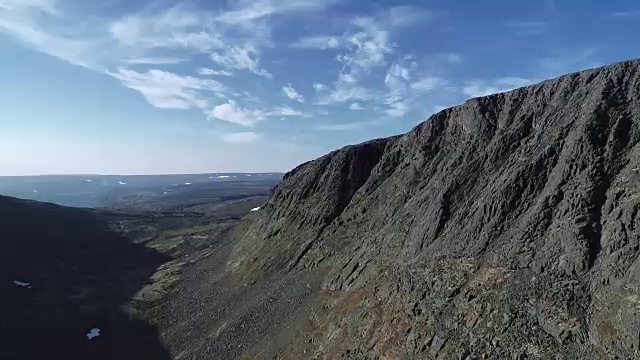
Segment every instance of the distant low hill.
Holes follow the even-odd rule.
[[[60,175],[0,177],[0,195],[4,195],[74,207],[99,207],[134,208],[161,210],[172,209],[176,206],[187,206],[216,203],[229,200],[264,195],[281,180],[283,174],[275,173],[213,173],[210,174],[160,175],[126,176],[112,175]]]

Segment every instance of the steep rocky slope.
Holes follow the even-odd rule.
[[[347,147],[302,165],[286,175],[264,206],[234,230],[238,242],[227,264],[235,277],[246,282],[260,281],[271,274],[302,271],[317,277],[322,285],[313,293],[317,301],[302,332],[280,352],[283,358],[405,358],[586,359],[607,358],[630,359],[640,356],[640,146],[640,61],[636,60],[569,75],[505,93],[470,100],[460,106],[437,113],[405,135]]]

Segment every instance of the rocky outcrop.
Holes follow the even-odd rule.
[[[318,358],[399,358],[407,355],[419,358],[580,359],[612,358],[631,359],[640,355],[640,149],[640,61],[636,60],[572,74],[514,91],[469,100],[462,105],[439,112],[405,135],[349,146],[296,168],[274,189],[267,203],[236,229],[237,244],[228,266],[237,277],[250,281],[266,274],[304,269],[321,277],[323,286],[316,296],[322,300],[311,315],[308,326],[283,354],[312,353]]]

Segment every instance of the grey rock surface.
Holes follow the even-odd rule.
[[[275,188],[266,204],[234,230],[237,241],[228,263],[229,270],[244,281],[255,281],[276,274],[303,271],[319,278],[323,286],[312,295],[320,301],[310,310],[308,324],[280,353],[284,359],[290,354],[312,354],[315,358],[562,359],[631,359],[640,357],[640,130],[640,60],[633,60],[565,76],[509,92],[469,100],[462,105],[439,112],[404,135],[346,147],[296,168]]]

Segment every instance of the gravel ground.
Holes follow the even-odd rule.
[[[173,358],[182,360],[191,359],[235,359],[243,357],[272,358],[285,343],[289,335],[304,324],[306,317],[306,309],[310,303],[312,291],[316,286],[308,274],[301,272],[293,272],[283,275],[274,275],[253,284],[234,284],[226,270],[226,261],[233,245],[226,234],[216,243],[199,255],[205,257],[186,266],[176,289],[161,303],[147,313],[147,317],[158,326],[163,340]],[[183,260],[188,261],[190,255],[193,259],[197,254],[185,255]]]

